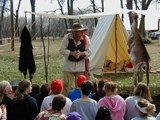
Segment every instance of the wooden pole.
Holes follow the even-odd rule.
[[[10,10],[11,24],[11,51],[14,51],[14,25],[13,12],[13,0],[10,0]]]
[[[117,14],[115,17],[115,39],[116,49],[115,53],[116,51],[115,55],[116,53],[115,62],[115,73],[117,76],[117,61],[118,53],[118,49],[117,36]]]

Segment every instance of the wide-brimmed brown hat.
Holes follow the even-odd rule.
[[[81,31],[86,31],[88,29],[86,28],[81,24],[79,23],[74,23],[72,27],[72,28],[67,30],[68,32]]]

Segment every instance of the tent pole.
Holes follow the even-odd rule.
[[[116,48],[115,53],[116,51],[115,55],[116,53],[115,62],[115,73],[117,76],[117,58],[118,50],[117,52],[118,48],[118,47],[117,43],[118,45],[117,40],[117,15],[114,17],[116,17],[115,20],[115,40]]]

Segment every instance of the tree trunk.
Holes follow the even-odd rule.
[[[74,0],[67,0],[68,13],[68,15],[73,15],[73,4]],[[73,24],[73,20],[71,18],[69,21],[70,29]]]
[[[138,7],[137,0],[134,0],[135,5],[136,9],[135,7],[136,11],[138,9],[139,10],[141,8]]]
[[[41,15],[40,18],[40,32],[41,40],[45,40],[43,38],[43,20]]]
[[[19,29],[18,24],[19,12],[18,14],[21,2],[21,0],[19,0],[18,6],[16,12],[15,27],[15,36],[19,36]]]
[[[6,0],[4,0],[3,3],[1,11],[0,26],[0,44],[2,44],[2,30],[3,24],[4,12],[5,7],[6,3]]]
[[[61,4],[59,0],[57,0],[58,3],[60,7],[61,13],[63,16],[64,14],[62,4],[64,3]],[[68,29],[67,20],[65,18],[64,21],[66,29]]]
[[[158,19],[158,31],[160,31],[160,19]]]
[[[142,15],[139,28],[139,31],[142,38],[145,38],[146,34],[145,33],[145,15]]]
[[[142,15],[139,28],[140,32],[142,38],[145,38],[145,17],[146,16]],[[152,1],[153,0],[149,0],[145,1],[147,0],[142,0],[142,10],[147,10],[149,6]]]
[[[36,39],[35,33],[36,35],[36,29],[35,16],[34,14],[30,15],[32,16],[32,28],[31,26],[32,30],[31,29],[32,33],[31,31],[32,35],[31,33],[32,37],[33,40]],[[37,0],[30,0],[31,6],[31,11],[34,12],[35,12],[35,1]]]
[[[104,0],[101,0],[102,10],[103,13],[104,11]]]
[[[127,9],[132,10],[133,8],[133,0],[127,0]],[[130,26],[132,23],[132,18],[130,14],[129,15]]]
[[[96,1],[92,0],[91,1],[93,5],[93,12],[96,13],[96,7],[95,2]],[[97,25],[97,21],[98,21],[96,17],[95,19],[95,27]]]
[[[123,0],[120,0],[121,6],[122,10],[123,8]],[[122,21],[124,21],[124,16],[123,12],[121,17]]]

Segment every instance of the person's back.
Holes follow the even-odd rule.
[[[106,95],[107,96],[105,96],[101,99],[99,100],[98,105],[99,107],[103,106],[107,106],[110,109],[111,113],[112,120],[123,120],[124,115],[125,113],[125,109],[126,105],[124,99],[120,96],[115,94],[117,94],[117,87],[116,83],[115,83],[111,81],[112,82],[108,81],[110,82],[106,82],[104,87]]]
[[[142,98],[137,101],[136,102],[136,106],[135,104],[136,111],[138,115],[132,118],[131,120],[156,120],[156,118],[152,115],[156,113],[153,112],[156,111],[155,106],[155,105],[151,103],[147,100],[143,98]]]
[[[42,102],[40,111],[42,112],[42,111],[46,110],[50,110],[52,106],[52,101],[55,96],[60,94],[62,90],[63,86],[62,88],[63,84],[62,86],[62,81],[60,80],[52,80],[50,88],[52,92],[51,95],[48,96],[44,98],[43,102]],[[69,98],[66,97],[66,102],[65,106],[62,111],[63,114],[64,112],[65,116],[66,114],[67,116],[70,111],[70,109],[72,102]]]
[[[66,117],[65,114],[57,113],[55,113],[51,110],[46,110],[39,113],[39,115],[34,119],[37,120],[66,120],[65,117]]]
[[[92,99],[96,100],[97,102],[106,95],[105,94],[105,93],[103,89],[105,82],[107,82],[107,80],[100,80],[98,83],[98,88],[96,92],[92,95]]]
[[[52,95],[45,97],[42,103],[40,111],[42,112],[42,111],[46,110],[50,110],[52,106],[52,102],[53,98],[57,95],[52,94]],[[66,96],[66,103],[64,109],[63,108],[62,113],[65,113],[63,114],[68,115],[69,111],[70,113],[70,108],[72,104],[72,101],[68,98]],[[59,95],[61,94],[56,94]]]
[[[36,99],[30,96],[29,94],[31,91],[31,82],[28,80],[24,80],[19,83],[18,88],[15,94],[15,97],[13,101],[12,110],[12,118],[10,119],[15,120],[34,120],[34,119],[38,113],[38,107]]]
[[[36,116],[35,120],[66,120],[66,115],[64,114],[62,114],[62,110],[64,107],[66,103],[66,97],[64,95],[60,94],[58,95],[57,95],[53,98],[52,103],[51,109],[50,110],[46,110],[41,112]]]
[[[134,117],[138,115],[137,114],[135,107],[135,101],[140,99],[142,97],[136,96],[130,96],[125,99],[126,105],[125,119],[128,120],[129,120]],[[132,111],[132,112],[131,113],[131,111]]]
[[[70,100],[72,101],[77,100],[75,99],[81,98],[81,93],[79,88],[73,88],[75,89],[71,89],[68,94],[68,98],[72,99]]]
[[[90,98],[88,100],[78,99],[74,101],[73,102],[70,110],[71,112],[76,111],[77,112],[82,116],[82,120],[93,120],[91,119],[95,118],[96,112],[97,114],[98,107],[97,102],[94,100]]]
[[[76,79],[76,84],[77,88],[71,89],[68,93],[68,98],[72,99],[70,100],[73,101],[77,99],[82,97],[80,96],[82,96],[80,91],[80,87],[83,81],[87,80],[87,77],[84,75],[79,75]]]
[[[37,102],[39,109],[40,109],[42,102],[45,97],[49,95],[50,87],[47,83],[46,83],[42,85],[40,89],[40,92],[37,96]]]
[[[134,117],[138,115],[138,112],[137,114],[135,107],[137,99],[138,101],[140,98],[144,98],[150,101],[151,101],[150,93],[149,89],[145,83],[141,83],[141,82],[139,83],[135,86],[133,96],[130,96],[125,99],[126,106],[125,117],[124,115],[125,120],[130,120]]]
[[[81,98],[74,101],[73,101],[70,111],[73,112],[77,112],[81,115],[82,119],[83,120],[94,120],[97,112],[98,110],[98,105],[96,101],[90,98],[89,98],[88,94],[89,95],[93,87],[92,83],[89,81],[84,81],[81,85],[82,96]]]
[[[38,113],[38,107],[35,99],[29,95],[25,95],[24,98],[25,99],[21,99],[17,100],[19,99],[15,99],[13,100],[12,111],[12,120],[33,120],[34,118]]]

